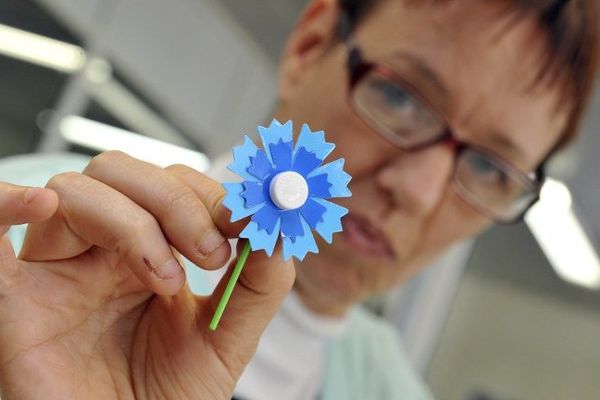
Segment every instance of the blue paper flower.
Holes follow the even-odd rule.
[[[342,230],[341,217],[348,213],[346,209],[327,200],[331,198],[352,196],[347,186],[351,177],[343,171],[344,160],[340,159],[321,166],[323,161],[336,147],[325,141],[323,131],[312,132],[305,123],[302,128],[295,147],[293,141],[293,129],[291,120],[283,125],[274,119],[268,128],[257,127],[264,148],[260,149],[246,136],[242,145],[233,149],[233,162],[227,167],[243,178],[244,182],[223,184],[228,191],[223,204],[232,211],[232,222],[251,216],[251,220],[239,236],[248,239],[253,250],[263,249],[270,257],[279,237],[283,238],[283,253],[286,260],[293,256],[302,260],[308,252],[319,253],[312,233],[313,229],[330,244],[334,233]]]

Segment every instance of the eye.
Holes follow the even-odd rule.
[[[403,88],[385,80],[380,79],[374,81],[372,84],[374,89],[379,93],[379,97],[382,104],[395,112],[413,112],[417,109],[417,104],[412,96]]]
[[[365,116],[376,125],[375,128],[400,146],[408,148],[427,142],[444,133],[446,126],[446,122],[429,107],[409,85],[405,86],[400,80],[393,80],[379,71],[372,71],[355,87],[352,96],[353,105],[360,114]]]
[[[472,152],[467,158],[468,164],[471,171],[472,175],[482,182],[510,190],[510,178],[507,173],[500,168],[486,156],[483,154]]]

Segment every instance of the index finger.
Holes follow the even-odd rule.
[[[226,193],[224,188],[220,183],[189,167],[184,165],[171,165],[165,169],[190,188],[198,197],[202,201],[218,229],[228,238],[236,238],[248,222],[243,220],[230,223],[231,213],[222,203]]]
[[[49,189],[30,187],[24,187],[0,182],[0,234],[5,233],[9,226],[42,221],[47,219],[54,214],[58,206],[58,197],[55,192]]]

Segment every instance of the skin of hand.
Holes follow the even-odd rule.
[[[230,399],[237,380],[256,349],[260,335],[292,286],[295,274],[292,262],[284,263],[279,250],[271,259],[262,253],[251,254],[218,329],[209,332],[208,325],[228,278],[228,273],[211,297],[194,296],[185,283],[185,275],[179,261],[180,254],[205,269],[215,269],[227,263],[231,250],[226,237],[235,238],[245,223],[229,224],[229,212],[220,204],[225,194],[220,184],[192,169],[178,165],[162,169],[118,152],[108,152],[95,157],[83,172],[61,174],[50,180],[46,189],[29,189],[0,184],[0,226],[30,223],[21,254],[17,258],[8,240],[4,235],[0,243],[0,395],[4,399]]]

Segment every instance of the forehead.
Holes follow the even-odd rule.
[[[411,2],[399,0],[386,0],[357,28],[356,39],[362,46],[367,58],[382,62],[404,74],[444,113],[456,134],[462,139],[489,148],[525,169],[533,169],[558,140],[567,116],[557,112],[558,90],[541,85],[532,86],[541,65],[546,44],[544,35],[533,19],[515,19],[513,14],[502,13],[506,3],[478,0],[457,0],[442,2]]]

